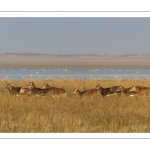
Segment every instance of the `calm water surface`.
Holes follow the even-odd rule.
[[[15,80],[28,78],[31,79],[48,79],[61,78],[69,80],[70,79],[110,79],[141,79],[139,80],[146,79],[150,79],[150,70],[141,70],[137,69],[133,70],[126,70],[122,69],[118,70],[110,69],[95,69],[93,70],[89,69],[83,70],[65,69],[31,69],[33,70],[27,69],[1,69],[0,72],[0,79],[15,79]]]

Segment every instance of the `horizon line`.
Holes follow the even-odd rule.
[[[137,56],[146,55],[150,55],[150,53],[136,54],[137,53],[133,54],[59,54],[45,53],[27,53],[29,52],[25,53],[17,53],[13,52],[15,53],[11,52],[13,53],[0,53],[0,55],[48,55],[63,56],[131,56],[135,55],[133,56],[137,55],[135,56],[139,55]]]

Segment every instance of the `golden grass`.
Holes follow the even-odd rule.
[[[103,98],[99,96],[95,98],[85,98],[81,99],[70,92],[72,89],[76,87],[81,91],[86,89],[95,88],[96,84],[100,84],[104,87],[108,87],[118,85],[122,85],[125,87],[129,87],[133,85],[149,86],[150,80],[91,80],[65,80],[57,79],[55,80],[32,80],[37,87],[42,87],[43,83],[45,82],[52,86],[64,88],[67,92],[67,97],[65,98],[38,97],[32,96],[18,96],[20,97],[13,96],[6,90],[4,88],[8,82],[15,86],[19,86],[26,87],[31,80],[0,80],[0,132],[2,133],[6,132],[10,133],[14,132],[29,133],[53,133],[57,132],[62,133],[108,133],[127,133],[134,132],[143,133],[150,132],[150,98],[138,97],[133,99],[125,96],[123,93],[121,97],[114,96]]]

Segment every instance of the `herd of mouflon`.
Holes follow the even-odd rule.
[[[114,95],[121,96],[122,92],[123,93],[127,96],[131,97],[138,96],[150,96],[150,87],[134,86],[132,86],[128,88],[123,87],[122,85],[118,86],[108,87],[109,88],[104,88],[99,84],[93,89],[91,89],[85,90],[81,92],[79,89],[75,88],[71,92],[77,95],[82,98],[83,97],[95,97],[99,95],[100,95],[103,97],[111,96]],[[21,95],[29,95],[42,96],[59,97],[66,97],[66,90],[62,88],[54,87],[52,87],[46,83],[43,84],[42,88],[37,88],[33,82],[30,82],[26,88],[20,87],[11,86],[11,85],[12,84],[8,83],[5,88],[6,89],[10,92],[10,94],[18,96]]]

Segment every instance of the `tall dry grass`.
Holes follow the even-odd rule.
[[[109,132],[114,133],[119,132],[121,133],[128,132],[126,133],[135,132],[141,133],[150,132],[150,98],[137,97],[133,99],[125,96],[123,93],[121,97],[114,96],[103,98],[99,95],[98,97],[94,98],[84,98],[82,99],[77,96],[72,94],[71,90],[76,87],[81,91],[86,89],[95,88],[96,84],[100,84],[104,87],[108,87],[116,85],[122,85],[125,87],[129,87],[133,85],[150,86],[150,80],[91,80],[62,80],[57,79],[55,80],[32,80],[37,87],[42,87],[43,83],[45,82],[52,86],[64,88],[67,92],[67,97],[65,98],[38,97],[34,96],[18,96],[20,97],[13,96],[6,90],[4,88],[8,82],[15,86],[19,86],[26,87],[31,80],[0,80],[0,133],[5,132],[12,133],[10,132],[33,133],[37,132],[40,133],[52,133],[56,132],[63,133],[92,133],[105,133]]]

